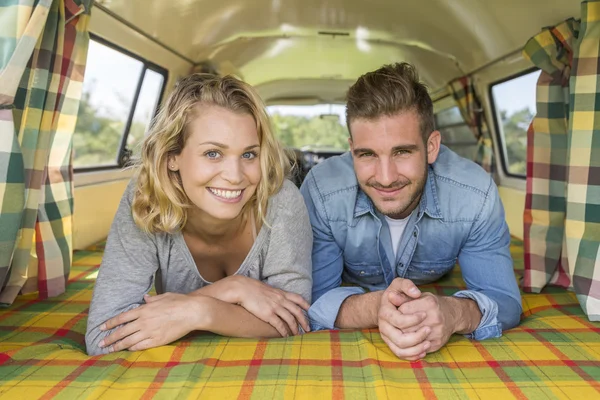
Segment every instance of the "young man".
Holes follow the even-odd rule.
[[[403,63],[386,66],[362,76],[349,90],[347,98],[347,121],[350,133],[350,152],[327,160],[312,169],[301,187],[313,228],[313,304],[309,311],[313,329],[378,328],[385,342],[399,358],[415,360],[440,349],[455,332],[479,340],[501,336],[502,331],[518,325],[522,308],[509,251],[510,237],[498,191],[491,177],[476,164],[459,156],[441,144],[441,134],[435,130],[432,101],[412,65]],[[449,297],[420,292],[417,285],[434,281],[451,270],[458,259],[467,288]],[[357,285],[341,287],[342,282]]]

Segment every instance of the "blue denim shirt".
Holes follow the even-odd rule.
[[[353,167],[353,160],[350,153],[328,159],[310,170],[301,188],[309,213],[313,230],[313,303],[309,311],[312,329],[335,329],[334,324],[342,302],[349,296],[366,292],[363,288],[373,291],[386,289],[395,277],[408,278],[418,285],[434,281],[450,271],[458,259],[467,290],[458,291],[454,296],[475,300],[482,314],[480,325],[469,337],[479,340],[501,336],[503,330],[518,325],[522,310],[520,293],[515,279],[510,251],[510,236],[499,194],[491,177],[479,166],[442,146],[436,162],[429,166],[427,180],[419,205],[410,216],[395,257],[387,224],[370,199],[359,187]],[[341,287],[342,282],[357,285]]]

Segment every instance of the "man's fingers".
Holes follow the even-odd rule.
[[[404,333],[387,323],[384,323],[379,326],[380,333],[386,336],[397,346],[402,349],[411,348],[425,342],[427,337],[431,331],[430,327],[426,326],[416,332]],[[430,344],[428,341],[427,348],[421,349],[418,353],[410,354],[413,355],[419,354],[429,348]]]
[[[418,354],[418,348],[414,349],[402,349],[397,346],[388,338],[382,335],[382,337],[394,355],[401,359],[409,361],[415,361],[424,357],[426,353],[424,352]]]
[[[423,322],[428,315],[424,312],[419,312],[412,314],[404,314],[396,310],[389,310],[387,309],[382,311],[382,319],[396,328],[406,333],[405,330],[412,328],[417,326]]]
[[[309,332],[310,330],[310,326],[306,317],[302,310],[297,304],[291,302],[287,302],[283,304],[289,312],[292,313],[298,323],[301,325],[305,332]]]
[[[122,313],[110,319],[100,326],[100,330],[103,331],[112,329],[118,326],[132,321],[138,318],[140,310],[137,308],[132,310]]]
[[[103,348],[111,345],[116,342],[125,338],[138,331],[140,331],[135,321],[133,322],[122,326],[114,331],[106,337],[99,343],[99,347]]]
[[[400,288],[402,292],[413,298],[418,298],[421,294],[420,290],[418,288],[411,280],[407,279],[403,279],[400,283]]]
[[[399,278],[395,278],[389,287],[390,291],[395,291],[399,293],[403,293],[407,295],[412,298],[417,298],[421,296],[421,292],[415,284],[409,279]]]
[[[404,347],[398,346],[397,342],[392,338],[382,333],[381,335],[384,340],[392,352],[398,357],[402,359],[414,361],[423,357],[425,352],[431,347],[430,342],[426,341],[422,342],[410,347]]]
[[[388,299],[395,307],[399,307],[405,303],[414,299],[402,293],[400,293],[396,291],[390,291],[388,294]]]
[[[419,298],[409,302],[406,302],[399,307],[399,310],[403,313],[409,314],[410,313],[415,313],[419,311],[423,311],[430,310],[437,307],[437,300],[436,296],[427,293]]]
[[[295,293],[285,292],[285,297],[289,300],[300,306],[300,307],[306,311],[310,308],[310,304],[301,296]]]

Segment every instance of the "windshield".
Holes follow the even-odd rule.
[[[345,105],[335,104],[320,104],[318,105],[276,105],[268,106],[267,110],[271,117],[276,136],[286,147],[299,149],[305,151],[330,151],[341,152],[349,150],[348,139],[348,132],[345,117]]]

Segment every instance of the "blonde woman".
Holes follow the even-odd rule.
[[[124,194],[111,229],[93,295],[86,333],[87,353],[94,355],[126,349],[139,350],[168,344],[195,330],[208,331],[222,335],[241,337],[281,337],[309,330],[305,312],[309,307],[312,283],[311,270],[312,233],[305,204],[297,188],[286,178],[289,162],[273,135],[263,103],[250,86],[232,77],[218,77],[207,74],[194,74],[180,81],[162,109],[143,145],[139,172]],[[149,296],[153,283],[159,295]]]

